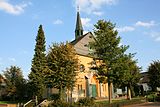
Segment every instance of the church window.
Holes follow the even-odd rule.
[[[85,66],[82,64],[80,64],[80,68],[79,68],[82,73],[85,69]]]
[[[78,84],[78,90],[82,90],[82,85]]]

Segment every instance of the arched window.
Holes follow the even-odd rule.
[[[85,66],[82,64],[80,64],[80,68],[79,68],[82,73],[85,69]]]

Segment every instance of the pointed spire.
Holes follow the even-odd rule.
[[[76,24],[75,35],[75,39],[79,38],[82,34],[83,36],[83,29],[80,16],[79,11],[79,7],[77,7],[77,17]]]

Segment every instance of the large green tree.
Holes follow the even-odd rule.
[[[128,54],[130,55],[124,54],[124,56],[119,59],[119,61],[118,65],[114,71],[114,77],[113,82],[115,86],[119,88],[122,87],[127,87],[127,96],[129,97],[127,97],[130,101],[131,99],[131,90],[133,94],[134,93],[133,90],[133,86],[134,86],[139,82],[140,76],[140,72],[141,68],[137,66],[137,61],[135,60],[133,60],[134,54]]]
[[[45,50],[46,52],[45,45],[45,37],[44,32],[41,24],[39,27],[38,33],[36,39],[36,43],[34,51],[35,51],[34,56],[32,60],[31,71],[29,75],[29,81],[32,92],[32,96],[38,96],[38,99],[41,99],[44,91],[45,86],[44,83],[44,78],[43,73],[46,68],[47,68],[47,64]]]
[[[147,71],[148,71],[149,83],[150,87],[151,85],[152,91],[157,91],[157,87],[160,87],[160,62],[158,59],[157,61],[153,61],[149,66]]]
[[[1,90],[1,85],[3,81],[3,77],[0,73],[0,88]]]
[[[94,50],[92,54],[96,57],[102,61],[102,63],[98,68],[98,73],[99,77],[98,78],[103,82],[108,82],[109,89],[109,101],[111,104],[111,87],[114,75],[113,73],[116,69],[118,65],[119,60],[124,54],[124,53],[128,48],[128,46],[120,46],[120,42],[121,38],[118,36],[118,32],[115,29],[115,24],[112,24],[110,21],[100,20],[94,25],[94,27],[95,41],[90,43],[90,47]]]
[[[24,96],[25,98],[26,92],[26,86],[25,88],[26,83],[25,79],[23,77],[22,72],[20,68],[16,66],[12,66],[9,68],[5,68],[7,69],[3,71],[5,78],[6,82],[5,80],[6,85],[5,88],[7,89],[5,89],[7,93],[6,92],[6,97],[10,97],[8,99],[16,101],[14,100],[23,100]]]
[[[78,60],[76,56],[76,53],[73,47],[68,43],[62,43],[58,44],[53,44],[50,48],[47,57],[48,66],[50,70],[48,70],[45,76],[47,80],[46,79],[47,84],[51,86],[52,87],[59,89],[60,100],[61,98],[62,100],[62,93],[64,89],[72,89],[76,80],[76,73],[78,66]]]

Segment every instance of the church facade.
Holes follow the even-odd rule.
[[[96,66],[94,65],[101,62],[97,61],[96,61],[94,57],[89,54],[93,51],[88,47],[89,42],[95,41],[92,33],[90,32],[83,34],[83,29],[79,12],[77,12],[77,16],[75,34],[75,40],[74,40],[70,42],[72,46],[73,46],[75,50],[77,55],[75,56],[78,58],[79,66],[79,71],[76,71],[76,73],[77,73],[75,86],[74,86],[72,91],[70,90],[66,90],[65,94],[66,96],[66,100],[68,100],[72,98],[72,100],[76,101],[81,98],[87,97],[102,98],[108,98],[108,83],[100,83],[98,79],[97,78],[97,71],[92,69],[93,66]],[[57,93],[58,93],[58,89],[52,88],[49,92],[50,94]],[[48,95],[47,89],[45,93],[44,92],[44,97],[47,97]]]
[[[97,62],[94,57],[89,54],[93,51],[88,47],[89,42],[95,41],[92,33],[90,32],[83,34],[83,29],[79,12],[77,12],[76,28],[75,31],[75,41],[74,39],[71,43],[76,51],[80,66],[79,71],[76,73],[78,74],[76,77],[77,80],[74,89],[73,87],[72,98],[76,100],[80,98],[87,97],[102,98],[108,98],[108,84],[106,83],[99,83],[99,81],[97,78],[97,71],[91,69]]]

